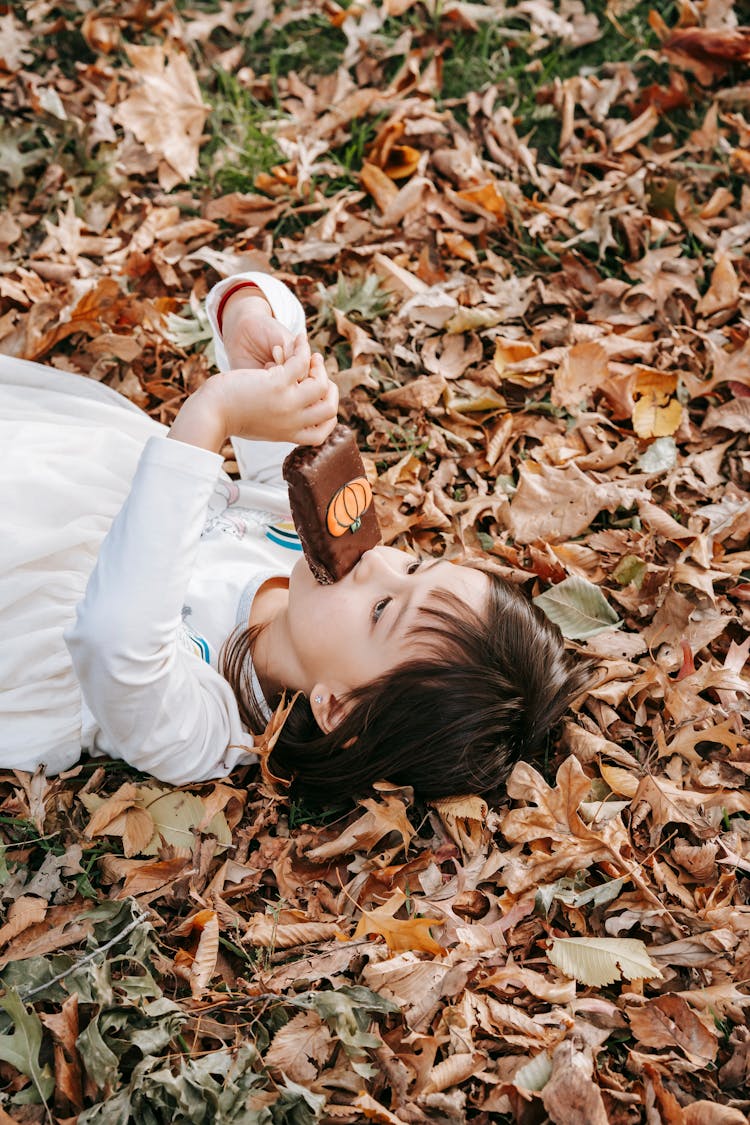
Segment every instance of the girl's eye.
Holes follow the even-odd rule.
[[[421,560],[414,560],[407,568],[407,574],[412,574],[416,572],[419,568],[421,564]]]
[[[376,624],[382,615],[386,607],[393,598],[389,596],[379,600],[373,608],[372,617],[373,624]]]

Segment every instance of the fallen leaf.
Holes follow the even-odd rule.
[[[638,939],[604,938],[554,938],[548,952],[548,957],[561,971],[588,986],[600,987],[624,979],[628,980],[662,978],[661,970],[650,959],[644,943]]]
[[[351,941],[372,933],[383,936],[391,953],[406,950],[419,950],[438,955],[444,952],[442,948],[430,934],[430,927],[442,925],[441,919],[428,917],[411,917],[407,919],[396,919],[392,916],[406,903],[406,897],[402,891],[397,891],[386,903],[374,910],[363,910],[356,929],[352,935]]]
[[[704,1022],[696,1016],[684,999],[674,995],[658,996],[639,1007],[626,1007],[625,1011],[634,1035],[638,1041],[649,1047],[662,1048],[679,1048],[696,1067],[702,1067],[715,1061],[719,1045],[716,1033],[709,1030]]]
[[[116,107],[114,119],[131,130],[148,151],[159,158],[159,182],[167,190],[193,177],[198,165],[199,145],[209,108],[203,101],[195,74],[186,56],[158,45],[146,46],[126,45],[126,53],[135,71],[126,74],[136,86],[129,95]]]

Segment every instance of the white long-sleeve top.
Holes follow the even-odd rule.
[[[223,473],[221,455],[161,435],[148,438],[127,498],[104,540],[74,622],[64,634],[83,697],[82,747],[120,758],[163,781],[179,784],[226,775],[235,765],[255,761],[252,736],[243,728],[232,689],[218,671],[219,649],[237,625],[247,625],[253,596],[268,578],[288,575],[301,550],[290,521],[287,491],[279,470],[289,444],[233,441],[243,479],[236,483]],[[214,332],[218,366],[225,371],[229,366],[216,321],[217,308],[225,289],[244,278],[260,286],[278,320],[296,335],[305,328],[304,310],[295,296],[277,278],[249,272],[222,281],[208,294],[207,309]]]

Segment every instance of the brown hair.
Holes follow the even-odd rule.
[[[514,586],[490,572],[490,595],[485,617],[473,613],[458,599],[443,593],[434,607],[422,609],[415,632],[425,653],[347,695],[348,713],[329,735],[318,727],[308,700],[300,694],[288,716],[268,763],[275,775],[294,778],[294,789],[310,800],[328,801],[358,795],[379,778],[410,785],[425,798],[472,793],[492,793],[502,786],[516,760],[538,758],[550,732],[573,701],[590,684],[594,663],[566,653],[560,631]],[[222,672],[234,688],[244,725],[259,733],[265,726],[250,680],[249,662],[259,629],[233,633],[222,654]]]

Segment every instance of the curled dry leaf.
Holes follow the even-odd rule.
[[[400,798],[386,795],[382,801],[364,799],[359,803],[366,809],[366,813],[328,843],[321,844],[307,852],[307,857],[315,861],[325,860],[360,849],[371,851],[385,836],[396,832],[400,838],[404,851],[408,850],[408,845],[415,832],[408,819],[406,806]]]
[[[118,835],[122,837],[124,850],[126,857],[137,855],[148,846],[154,835],[154,823],[148,812],[139,804],[137,787],[131,783],[125,783],[115,794],[98,804],[86,829],[86,836],[90,839],[103,835]],[[90,800],[87,807],[92,808]]]
[[[304,945],[326,941],[341,936],[339,923],[327,922],[310,922],[304,921],[296,923],[277,922],[274,918],[263,915],[256,915],[248,924],[243,936],[245,941],[262,948],[291,949]]]
[[[424,1095],[440,1092],[458,1084],[475,1073],[478,1066],[478,1057],[471,1053],[455,1053],[430,1069],[424,1086],[421,1092]]]
[[[215,911],[203,911],[193,919],[195,927],[200,930],[200,935],[195,953],[190,968],[189,979],[192,995],[197,998],[204,991],[214,974],[219,950],[219,922]]]
[[[457,845],[467,855],[474,855],[487,843],[489,809],[485,800],[477,795],[438,799],[431,803],[438,813],[448,833]]]
[[[32,895],[24,895],[15,900],[8,909],[8,920],[0,929],[0,948],[4,946],[19,934],[30,927],[43,921],[46,915],[48,907],[46,902],[42,899]]]

